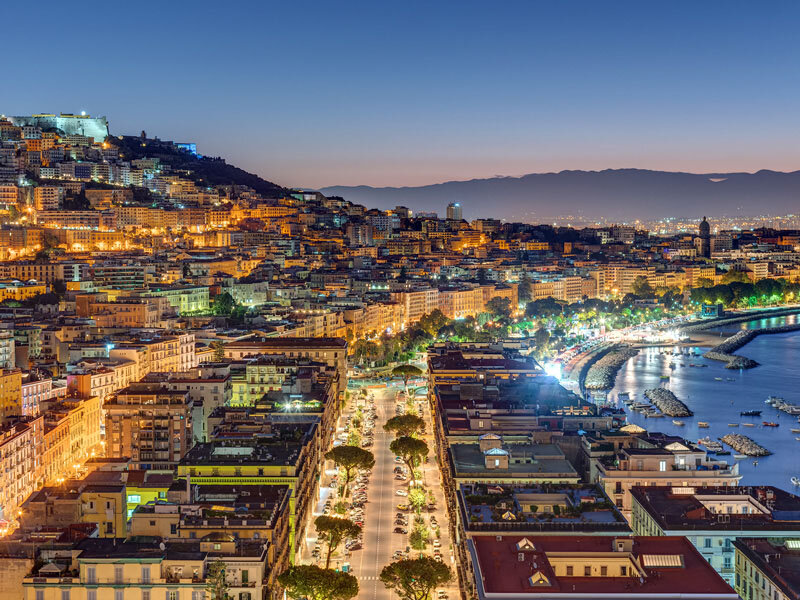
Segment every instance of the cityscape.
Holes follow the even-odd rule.
[[[498,7],[403,6],[379,16],[372,5],[309,6],[147,6],[148,25],[123,6],[95,6],[69,27],[44,18],[48,2],[28,10],[41,35],[0,97],[0,291],[0,600],[460,600],[613,599],[800,600],[800,219],[800,156],[794,139],[796,86],[780,69],[796,68],[795,6],[730,6],[723,12],[682,2],[671,6],[511,3]],[[85,77],[56,56],[82,39],[96,75]],[[65,39],[61,28],[105,35],[102,51],[96,37]],[[15,30],[12,47],[31,41]]]

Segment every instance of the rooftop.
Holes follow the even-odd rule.
[[[623,598],[628,596],[641,598],[678,597],[682,594],[704,594],[704,598],[738,599],[737,595],[702,557],[687,539],[680,537],[549,536],[548,536],[478,536],[467,540],[475,564],[479,598],[503,597],[508,598],[596,597]]]
[[[657,523],[664,531],[707,530],[768,531],[790,530],[800,532],[800,497],[771,486],[743,487],[729,487],[675,488],[664,487],[633,487],[631,492],[634,499]]]
[[[789,599],[796,600],[800,598],[800,539],[787,540],[783,539],[757,538],[738,539],[734,543],[735,547],[745,556],[781,590]]]

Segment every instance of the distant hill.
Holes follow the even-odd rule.
[[[288,190],[274,183],[267,181],[256,175],[229,164],[220,158],[200,157],[177,147],[171,142],[147,138],[143,141],[139,136],[127,136],[115,137],[108,137],[109,143],[117,146],[124,157],[128,160],[151,157],[157,157],[164,163],[170,165],[173,170],[190,170],[197,181],[202,181],[211,186],[222,185],[240,185],[249,186],[266,198],[278,198],[288,194]]]
[[[631,169],[596,171],[568,171],[452,182],[416,187],[331,186],[319,190],[326,195],[338,195],[357,203],[385,209],[403,204],[415,211],[436,211],[443,217],[448,202],[461,202],[465,219],[485,217],[534,222],[571,214],[592,218],[604,217],[611,220],[652,219],[672,216],[689,217],[732,215],[785,214],[800,212],[800,171],[788,173],[764,170],[754,173],[714,173],[700,174]]]

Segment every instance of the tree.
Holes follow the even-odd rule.
[[[478,282],[482,284],[486,283],[487,279],[487,272],[485,268],[479,268],[477,271],[477,278]]]
[[[332,554],[338,547],[344,539],[357,536],[360,532],[361,528],[349,519],[322,515],[316,518],[315,523],[316,528],[321,538],[327,542],[328,548],[325,565],[326,570],[330,565],[330,561]]]
[[[222,362],[225,357],[225,348],[226,344],[220,340],[216,340],[211,342],[210,347],[213,351],[213,357],[215,362]]]
[[[431,336],[436,336],[440,329],[448,323],[449,319],[438,309],[434,309],[431,313],[422,316],[418,323],[419,328]]]
[[[334,461],[336,465],[345,471],[344,496],[347,497],[349,484],[352,480],[354,472],[358,469],[370,469],[376,463],[372,453],[356,446],[342,445],[333,448],[325,454],[326,459]]]
[[[648,298],[653,296],[655,292],[648,280],[646,276],[637,276],[634,280],[632,286],[632,291],[635,296],[642,298]]]
[[[540,328],[535,331],[534,336],[534,342],[536,346],[537,350],[541,352],[547,345],[549,341],[550,337],[550,333],[544,328]]]
[[[212,302],[211,310],[214,315],[221,316],[230,316],[236,306],[236,303],[231,294],[227,292],[222,293],[217,295]]]
[[[410,488],[407,498],[409,505],[413,507],[419,516],[423,507],[425,506],[427,497],[424,489],[419,486],[414,486]]]
[[[714,284],[713,280],[709,278],[705,277],[701,277],[697,279],[696,283],[696,287],[712,287]]]
[[[532,296],[532,289],[530,280],[525,273],[520,280],[518,287],[518,302],[525,305],[531,300]]]
[[[409,544],[416,550],[423,551],[428,543],[430,535],[430,531],[429,530],[421,519],[417,519],[409,537]]]
[[[209,594],[212,600],[227,600],[231,597],[227,593],[229,588],[226,580],[225,563],[218,559],[210,565],[208,571],[206,578],[206,590]]]
[[[402,377],[404,384],[405,393],[408,394],[408,380],[413,376],[419,376],[423,373],[418,367],[408,364],[403,365],[399,365],[392,370],[392,375],[395,377]]]
[[[412,478],[412,482],[416,482],[414,470],[420,463],[423,458],[428,455],[429,451],[428,445],[424,441],[408,436],[403,436],[393,440],[390,444],[390,449],[395,455],[400,456],[403,461],[408,467]]]
[[[406,437],[410,436],[424,428],[425,424],[424,419],[414,414],[409,413],[395,416],[391,418],[384,424],[383,429],[387,432],[393,432],[398,437]]]
[[[67,289],[67,285],[63,279],[55,279],[52,284],[52,290],[56,295],[62,296],[66,293]]]
[[[306,598],[310,600],[349,600],[358,594],[358,581],[353,575],[328,569],[323,569],[314,565],[296,565],[289,568],[277,577],[278,583],[285,588],[288,596],[294,600],[298,600]]]
[[[385,566],[381,571],[380,578],[387,589],[394,590],[402,600],[429,600],[432,590],[450,581],[452,574],[449,568],[443,563],[429,556],[423,556],[416,559],[408,559],[397,561]]]
[[[485,307],[487,312],[498,318],[506,317],[504,318],[509,318],[512,312],[511,302],[508,298],[500,297],[494,297],[487,302]]]

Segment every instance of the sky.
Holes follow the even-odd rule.
[[[678,1],[611,1],[379,2],[217,2],[193,1],[83,2],[75,6],[43,0],[35,3],[6,0],[0,114],[82,111],[108,117],[112,134],[140,134],[196,143],[200,153],[217,156],[284,186],[371,185],[411,186],[454,180],[565,170],[631,167],[702,172],[800,169],[800,46],[798,2]]]

